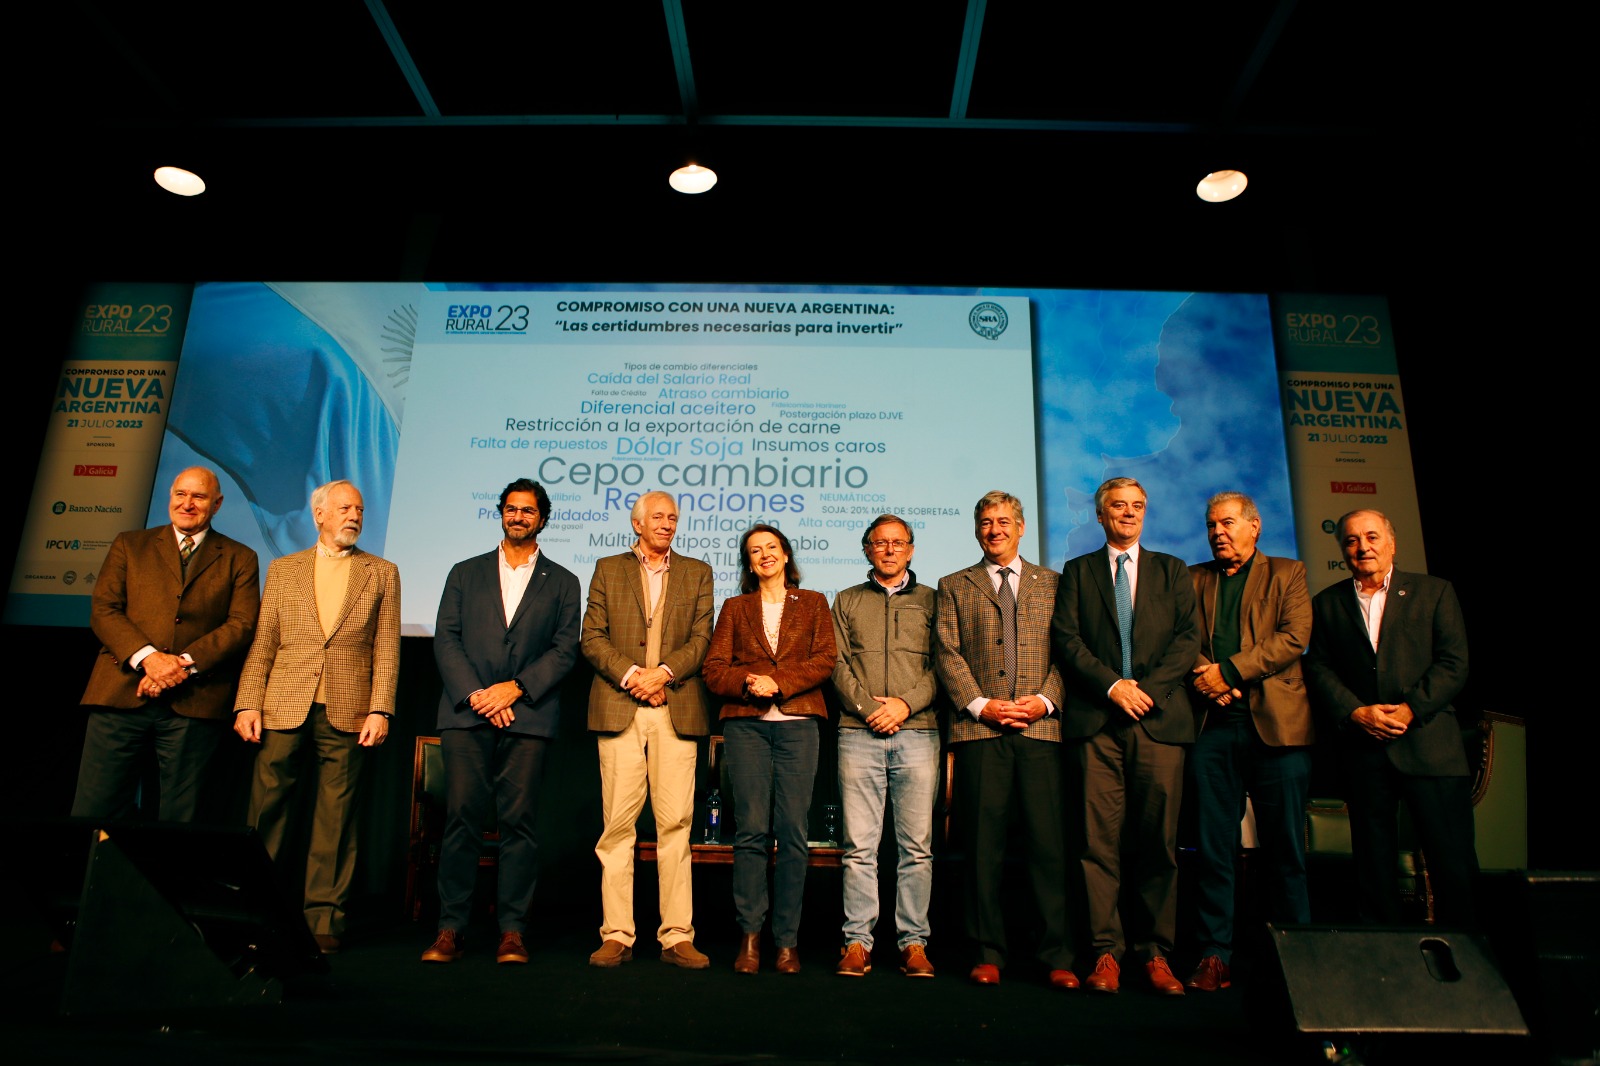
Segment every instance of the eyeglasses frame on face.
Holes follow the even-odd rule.
[[[519,515],[530,517],[535,517],[539,516],[541,512],[537,506],[524,507],[514,506],[506,506],[499,509],[503,517],[515,517]]]
[[[889,551],[903,551],[911,546],[911,542],[904,540],[873,540],[868,542],[869,547],[875,552],[880,554]]]

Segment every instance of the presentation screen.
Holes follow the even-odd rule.
[[[869,287],[241,282],[200,284],[187,292],[161,390],[140,431],[159,433],[159,458],[144,475],[143,506],[120,509],[117,529],[163,521],[171,479],[189,464],[218,470],[225,500],[215,526],[270,560],[315,543],[307,495],[319,483],[347,477],[366,495],[365,548],[399,564],[406,633],[431,634],[444,579],[454,562],[494,550],[500,537],[498,495],[516,477],[539,480],[553,501],[540,549],[586,582],[597,559],[633,545],[630,509],[641,493],[661,489],[678,501],[677,550],[713,565],[718,601],[738,591],[740,535],[757,521],[783,529],[808,587],[830,596],[867,576],[860,538],[874,515],[896,513],[914,530],[918,579],[929,583],[980,558],[971,520],[975,501],[993,488],[1015,494],[1025,509],[1024,557],[1053,567],[1104,542],[1092,505],[1094,488],[1109,476],[1135,476],[1150,495],[1144,545],[1193,561],[1210,558],[1204,530],[1205,499],[1220,490],[1249,491],[1262,510],[1264,551],[1297,557],[1306,528],[1343,499],[1297,519],[1288,451],[1303,413],[1287,408],[1324,402],[1316,390],[1283,388],[1283,311],[1265,294]],[[84,625],[100,534],[68,559],[19,558],[6,619]],[[32,510],[41,515],[83,486],[64,473],[76,425],[47,447]],[[59,580],[62,565],[74,566],[75,585]]]

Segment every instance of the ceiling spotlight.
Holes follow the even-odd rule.
[[[154,179],[159,186],[172,193],[182,196],[194,196],[204,192],[206,187],[204,181],[197,175],[187,170],[169,166],[163,166],[154,170]]]
[[[1249,181],[1245,173],[1235,170],[1223,170],[1207,174],[1197,185],[1196,193],[1199,198],[1214,203],[1224,202],[1238,197],[1245,189]]]
[[[718,180],[715,171],[695,164],[689,164],[672,172],[669,178],[669,185],[680,193],[691,194],[704,193],[714,186]]]

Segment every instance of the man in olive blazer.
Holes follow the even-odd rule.
[[[1270,557],[1256,548],[1262,521],[1253,500],[1240,492],[1223,492],[1209,500],[1206,521],[1213,560],[1189,567],[1194,582],[1203,647],[1190,675],[1202,721],[1191,757],[1197,836],[1196,936],[1200,962],[1185,986],[1211,992],[1229,986],[1234,932],[1235,866],[1240,845],[1241,812],[1248,792],[1253,810],[1270,918],[1281,923],[1303,924],[1310,921],[1305,858],[1305,813],[1310,785],[1314,731],[1300,660],[1311,634],[1312,614],[1304,567],[1300,561]]]
[[[395,564],[354,547],[362,526],[364,506],[360,492],[346,480],[319,486],[311,500],[320,539],[314,547],[271,562],[256,634],[239,682],[234,729],[245,741],[263,745],[256,760],[249,817],[274,860],[280,857],[297,785],[303,776],[315,777],[314,813],[303,904],[309,926],[325,952],[338,951],[356,859],[355,804],[366,761],[358,748],[382,745],[394,710],[400,651],[400,580]]]
[[[91,628],[102,645],[81,701],[90,712],[72,814],[114,818],[132,815],[140,765],[153,754],[159,771],[159,818],[169,821],[194,821],[205,769],[224,734],[233,703],[239,667],[254,631],[261,596],[256,552],[210,528],[223,499],[215,473],[198,467],[184,470],[174,479],[169,499],[169,523],[150,529],[121,533],[114,539],[92,594]]]
[[[1088,904],[1088,931],[1097,967],[1084,981],[1092,992],[1117,992],[1125,937],[1119,898],[1124,884],[1137,887],[1138,909],[1128,924],[1133,950],[1154,992],[1182,996],[1183,988],[1168,964],[1176,936],[1176,841],[1186,747],[1196,737],[1187,684],[1200,649],[1192,580],[1182,560],[1139,546],[1147,495],[1134,478],[1112,478],[1096,491],[1096,515],[1106,532],[1107,546],[1067,562],[1062,571],[1052,625],[1053,645],[1068,688],[1062,725],[1069,777],[1069,807],[1083,811],[1077,872]],[[1116,573],[1124,573],[1131,626],[1123,631]]]
[[[1048,628],[1058,574],[1019,557],[1026,526],[1020,500],[998,490],[982,496],[974,510],[975,535],[984,553],[983,561],[940,579],[937,592],[935,668],[951,700],[949,739],[955,753],[955,795],[957,822],[965,848],[963,924],[975,957],[969,979],[979,985],[996,985],[1007,962],[1005,916],[999,896],[1011,812],[1019,810],[1026,835],[1026,864],[1044,930],[1035,954],[1056,987],[1075,987],[1064,894],[1066,884],[1059,752],[1060,722],[1056,712],[1064,697],[1061,675],[1051,660]],[[1015,667],[1007,671],[1006,631],[1014,638]]]
[[[679,513],[670,494],[650,491],[633,506],[632,523],[638,538],[633,550],[597,561],[582,626],[581,651],[595,669],[589,700],[588,728],[596,733],[601,772],[604,829],[595,849],[602,866],[602,945],[591,956],[591,964],[609,968],[631,959],[636,936],[633,900],[635,824],[648,794],[656,822],[660,922],[657,934],[664,960],[684,968],[704,969],[710,961],[694,947],[691,844],[698,738],[709,733],[708,699],[700,671],[712,634],[714,578],[707,563],[670,552]]]

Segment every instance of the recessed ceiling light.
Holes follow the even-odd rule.
[[[1235,170],[1221,170],[1206,175],[1197,185],[1196,193],[1201,199],[1214,203],[1227,201],[1236,198],[1244,191],[1248,183],[1248,179],[1244,172]]]
[[[672,172],[669,178],[669,184],[677,191],[687,194],[698,194],[710,190],[718,181],[716,173],[711,169],[694,164],[689,164]]]
[[[194,196],[204,192],[206,187],[204,181],[197,175],[190,171],[178,167],[164,166],[154,170],[154,179],[159,186],[168,191],[181,196]]]

